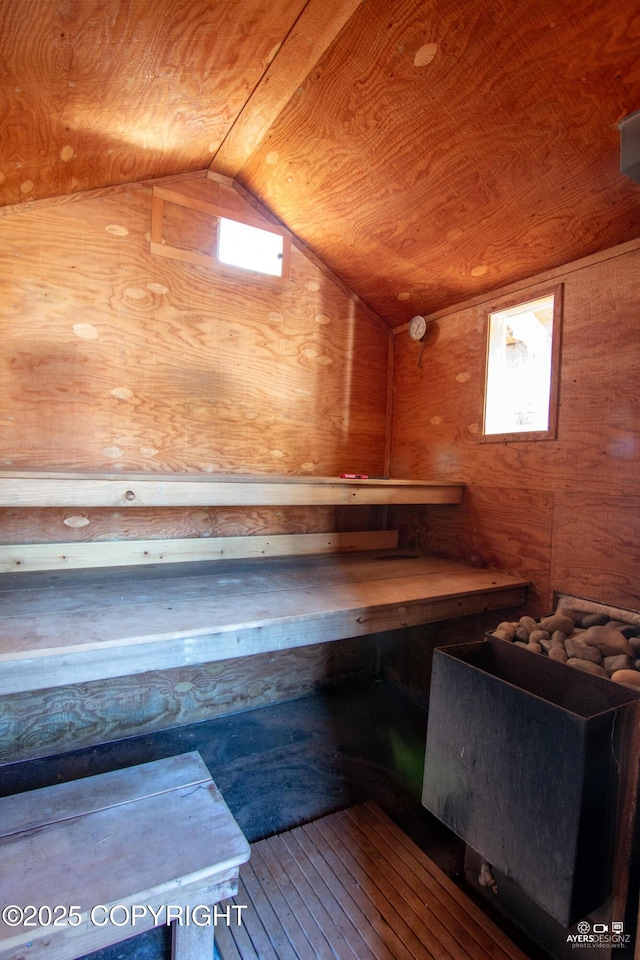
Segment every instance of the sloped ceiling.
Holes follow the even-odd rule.
[[[640,236],[640,185],[619,173],[619,121],[640,108],[640,9],[634,0],[326,0],[4,0],[0,5],[0,206],[22,204],[117,184],[210,168],[233,177],[264,203],[368,304],[393,326],[550,268]]]

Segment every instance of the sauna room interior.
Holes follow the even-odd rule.
[[[160,960],[202,957],[250,960],[561,960],[597,946],[599,959],[639,960],[640,821],[637,800],[640,744],[640,12],[634,0],[4,0],[0,5],[0,363],[0,850],[0,960]],[[169,924],[184,881],[206,871],[190,902],[236,909],[231,924]],[[230,827],[191,829],[176,800],[193,781]],[[147,856],[173,847],[187,864],[149,866],[154,882],[126,880]],[[110,814],[121,844],[101,860],[92,818]],[[95,904],[120,904],[126,923],[90,915]],[[166,910],[131,924],[124,901]]]

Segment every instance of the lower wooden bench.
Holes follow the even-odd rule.
[[[71,960],[172,920],[174,960],[212,960],[216,904],[237,892],[239,866],[249,858],[250,849],[197,751],[0,799],[0,960]]]
[[[526,600],[527,580],[439,558],[409,556],[396,551],[370,551],[366,553],[206,561],[160,565],[5,574],[0,580],[0,695],[217,661],[358,636],[523,604]]]
[[[527,960],[506,935],[373,803],[367,803],[253,844],[251,860],[240,868],[240,888],[234,902],[242,908],[242,924],[234,923],[217,928],[216,943],[222,960],[428,960]]]

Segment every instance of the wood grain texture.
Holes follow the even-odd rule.
[[[640,227],[640,193],[618,173],[618,120],[637,109],[640,80],[637,9],[632,0],[603,4],[587,0],[569,9],[557,1],[511,4],[504,0],[481,4],[468,0],[454,8],[443,0],[427,5],[410,0],[395,5],[392,16],[382,0],[356,12],[346,28],[275,122],[266,140],[242,168],[238,179],[260,197],[368,303],[395,326],[407,322],[412,315],[432,311],[636,236]],[[371,271],[371,263],[384,264],[384,270]]]
[[[210,957],[214,954],[214,931],[213,926],[180,925],[172,923],[172,960],[200,960]]]
[[[115,470],[284,473],[334,475],[355,469],[378,477],[383,470],[388,344],[386,331],[295,249],[290,281],[277,290],[252,277],[242,284],[224,274],[149,256],[150,191],[139,190],[112,198],[81,201],[5,218],[5,253],[0,270],[5,296],[0,309],[0,328],[4,339],[3,374],[10,388],[3,392],[0,410],[4,425],[0,463],[5,466]]]
[[[351,531],[383,528],[382,507],[350,505],[346,507],[282,507],[228,508],[210,507],[140,508],[134,511],[118,511],[111,508],[3,508],[0,517],[2,540],[5,545],[21,543],[53,543],[68,540],[75,542],[101,541],[113,539],[206,537],[295,533],[322,533],[334,530]]]
[[[81,570],[33,572],[29,577],[4,576],[0,578],[0,617],[7,628],[14,617],[43,617],[72,611],[82,616],[82,611],[101,608],[106,620],[116,619],[120,608],[185,601],[188,609],[202,601],[208,602],[236,598],[239,608],[244,598],[273,592],[299,590],[302,597],[332,586],[350,586],[377,580],[402,581],[409,577],[425,577],[459,573],[462,566],[454,561],[422,557],[417,563],[415,555],[385,550],[345,557],[332,555],[301,558],[270,558],[269,562],[253,559],[226,561],[212,560],[179,566],[155,564],[133,571],[116,567]]]
[[[563,281],[570,274],[591,268],[602,263],[635,253],[640,247],[640,239],[635,238],[580,258],[567,264],[546,270],[539,274],[509,284],[497,290],[485,291],[452,305],[429,313],[429,322],[440,320],[452,315],[458,314],[464,309],[475,307],[485,308],[488,304],[493,305],[497,296],[520,299],[524,302],[529,296],[532,288],[539,290],[543,283],[554,285]],[[392,328],[393,337],[407,333],[410,326],[410,320],[406,323]]]
[[[320,960],[357,960],[364,957],[374,960],[505,960],[524,960],[524,955],[464,893],[372,802],[340,812],[251,845],[251,859],[240,867],[240,888],[233,902],[246,904],[242,929],[236,926],[221,930],[217,940],[222,960],[254,960],[258,956],[281,960],[305,960],[312,955]]]
[[[277,287],[287,282],[290,276],[291,238],[289,232],[257,212],[236,190],[230,189],[232,181],[217,175],[210,178],[186,180],[173,188],[154,184],[153,191],[150,245],[150,253],[215,270],[227,272],[241,282],[246,272],[222,263],[216,255],[220,217],[231,217],[251,226],[274,233],[282,238],[281,272],[277,277],[262,275],[261,280]]]
[[[289,560],[215,562],[213,571],[194,585],[192,565],[138,569],[125,580],[117,570],[69,572],[67,586],[56,573],[52,591],[43,576],[35,572],[33,579],[9,577],[2,595],[6,612],[2,620],[0,693],[15,693],[132,674],[212,662],[348,638],[525,602],[527,580],[435,559],[369,555]],[[107,589],[103,593],[98,576]],[[114,581],[120,588],[113,594]]]
[[[207,169],[215,156],[220,169],[235,173],[371,307],[397,327],[410,318],[635,237],[640,230],[640,196],[636,184],[619,172],[619,121],[637,110],[640,97],[638,10],[634,0],[575,0],[569,8],[561,1],[464,0],[454,8],[444,0],[397,0],[390,15],[388,1],[206,0],[149,3],[95,0],[63,6],[53,0],[4,0],[0,14],[0,58],[4,66],[0,105],[10,134],[0,146],[0,204],[14,207],[135,181]]]
[[[89,200],[116,196],[123,193],[130,193],[137,190],[146,189],[165,182],[174,183],[176,174],[172,174],[166,177],[151,178],[95,188],[90,190],[80,190],[73,193],[29,201],[28,208],[30,212],[81,200]],[[23,203],[4,205],[0,207],[0,217],[10,216],[25,211]],[[210,172],[205,170],[196,170],[180,174],[181,182],[191,179],[200,179],[211,176]]]
[[[0,202],[11,203],[207,167],[283,39],[304,7],[302,0],[241,0],[230,3],[208,0],[148,3],[144,0],[106,5],[98,0],[63,7],[53,2],[10,0],[0,11],[1,52],[6,78],[1,94],[2,111],[12,131],[10,152],[1,156]]]
[[[80,684],[68,684],[52,689],[2,696],[2,737],[0,741],[0,762],[6,763],[53,754],[205,720],[242,710],[260,707],[305,695],[324,686],[368,680],[374,676],[376,637],[369,636],[216,663],[182,667],[165,671],[149,671],[140,675]]]
[[[469,306],[431,324],[422,367],[418,369],[408,336],[397,336],[392,469],[416,476],[458,476],[467,486],[462,510],[447,518],[439,508],[426,519],[399,507],[400,514],[408,517],[403,535],[446,556],[481,560],[508,570],[527,570],[535,583],[531,595],[537,613],[548,612],[557,589],[637,609],[640,601],[635,583],[640,540],[636,506],[640,490],[637,471],[637,452],[640,441],[640,407],[634,387],[640,374],[637,334],[639,251],[632,249],[622,255],[569,270],[563,278],[565,295],[558,431],[557,441],[482,444],[477,442],[478,413],[482,399],[484,313],[490,306]],[[535,296],[535,278],[523,298]],[[395,516],[393,526],[403,526]]]
[[[414,481],[377,478],[301,477],[282,477],[274,475],[238,476],[183,474],[85,474],[13,471],[0,471],[0,506],[5,507],[113,507],[122,509],[160,506],[214,506],[235,507],[284,506],[369,505],[399,503],[460,503],[462,498],[462,484],[433,481]]]
[[[397,547],[398,531],[362,531],[357,533],[299,534],[286,534],[267,537],[241,537],[170,539],[50,544],[26,544],[7,546],[0,545],[0,573],[20,573],[39,570],[76,569],[111,566],[132,566],[181,562],[190,563],[216,559],[225,560],[237,558],[332,554],[370,549],[383,550]]]
[[[629,608],[636,611],[640,609],[640,594],[636,574],[640,557],[640,492],[636,496],[621,498],[585,493],[564,493],[556,495],[554,510],[553,544],[551,558],[554,588],[558,591],[569,593]]]
[[[77,815],[98,812],[112,806],[135,802],[143,798],[172,791],[179,784],[184,787],[207,784],[211,777],[199,754],[194,752],[97,775],[101,780],[86,777],[57,784],[54,791],[44,787],[0,798],[2,814],[1,837],[35,830],[46,824],[61,823]]]
[[[199,904],[211,904],[237,890],[238,866],[250,857],[249,846],[226,805],[197,754],[186,755],[86,778],[78,782],[50,785],[34,793],[0,799],[0,808],[8,806],[10,818],[29,821],[39,796],[41,803],[32,827],[6,831],[2,838],[3,862],[7,869],[0,884],[3,900],[10,898],[23,909],[36,904],[73,904],[79,923],[2,925],[0,932],[0,958],[15,960],[29,950],[36,956],[67,960],[116,942],[168,920],[168,903],[195,908]],[[100,921],[118,904],[118,919],[113,922],[92,922],[92,912],[100,904]],[[148,908],[134,916],[131,908],[137,904],[152,907],[158,920]],[[194,769],[199,760],[200,772],[194,781]],[[146,771],[149,790],[144,789]]]
[[[427,511],[406,507],[393,507],[389,513],[398,527],[402,544],[423,553],[444,556],[475,566],[509,571],[531,581],[533,585],[528,597],[529,608],[543,615],[548,613],[552,602],[549,563],[552,548],[553,500],[550,496],[526,489],[500,488],[479,483],[466,491],[463,504],[449,513],[436,505]]]
[[[363,0],[331,0],[312,0],[307,4],[236,120],[232,128],[212,160],[211,169],[234,178],[247,159],[263,141],[270,127],[287,103],[303,83],[314,66],[338,35]]]

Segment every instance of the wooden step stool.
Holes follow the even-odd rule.
[[[211,960],[218,902],[237,892],[239,866],[249,858],[250,849],[197,751],[0,799],[0,960],[70,960],[171,921],[174,960],[185,957]]]

